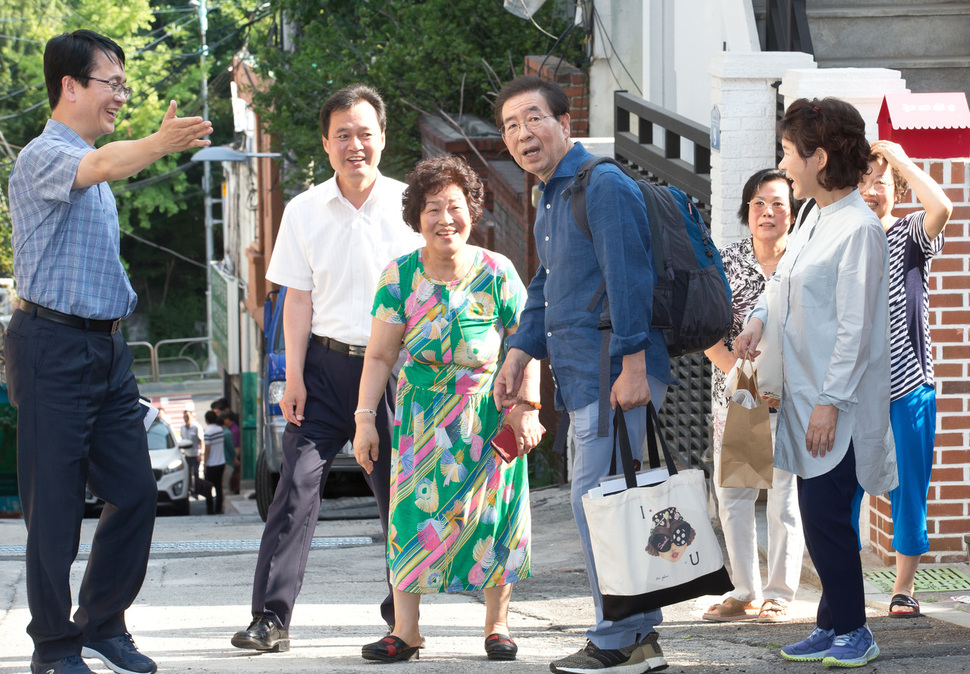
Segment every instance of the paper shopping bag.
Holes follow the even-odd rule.
[[[619,436],[620,452],[627,489],[604,496],[584,495],[582,501],[588,523],[599,588],[603,596],[603,614],[605,619],[615,621],[640,613],[705,595],[720,595],[733,589],[708,514],[704,473],[699,470],[677,470],[661,436],[659,439],[670,478],[658,485],[638,487],[630,446],[622,411],[617,409],[614,421],[614,450]],[[647,439],[651,469],[660,467],[658,447],[659,425],[651,403],[648,407]]]
[[[756,371],[745,372],[745,366],[751,363],[746,359],[737,366],[735,390],[729,403],[718,461],[719,486],[762,489],[772,487],[773,463],[773,440],[770,427],[768,405],[760,398]]]

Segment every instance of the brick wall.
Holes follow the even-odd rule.
[[[970,160],[916,160],[944,189],[953,204],[953,213],[945,231],[946,241],[943,251],[931,264],[930,289],[930,319],[937,397],[937,421],[934,463],[928,498],[927,524],[931,549],[921,560],[928,562],[955,562],[967,560],[966,536],[970,533],[970,389],[970,345],[967,340],[970,323]],[[886,497],[871,500],[870,537],[873,548],[888,563],[893,557],[890,506]],[[909,201],[893,212],[901,215],[919,208],[910,190]]]

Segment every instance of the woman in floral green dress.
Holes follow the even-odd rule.
[[[466,244],[469,234],[483,213],[484,189],[478,176],[459,158],[441,157],[422,161],[408,177],[404,200],[404,220],[425,237],[426,247],[389,263],[382,276],[374,302],[372,335],[367,348],[356,416],[355,456],[368,472],[379,452],[373,412],[403,345],[408,357],[399,375],[391,473],[388,555],[395,606],[395,624],[391,635],[362,649],[364,658],[386,662],[407,659],[424,643],[417,624],[420,594],[483,589],[486,598],[485,649],[490,659],[514,659],[517,647],[508,634],[507,614],[512,583],[530,574],[530,518],[527,466],[525,455],[539,440],[538,403],[523,401],[509,410],[496,411],[491,398],[494,377],[502,362],[505,337],[515,331],[526,292],[512,265],[504,256]],[[490,440],[504,423],[513,427],[521,456],[507,464],[490,448]],[[532,370],[523,389],[531,401],[538,399],[538,375]]]

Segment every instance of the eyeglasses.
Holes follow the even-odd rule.
[[[553,115],[538,115],[534,114],[527,117],[523,125],[515,122],[506,124],[501,130],[502,136],[508,139],[518,138],[520,134],[522,126],[533,132],[537,130],[541,127],[544,120]]]
[[[132,95],[132,88],[113,80],[107,80],[88,76],[87,79],[92,80],[106,84],[111,90],[113,95],[117,96],[120,95],[126,100]]]
[[[779,201],[770,202],[770,204],[762,199],[755,199],[747,202],[752,211],[758,213],[762,212],[770,205],[773,212],[781,212],[789,210],[789,204]]]
[[[868,182],[864,181],[859,183],[860,191],[862,192],[873,191],[879,193],[885,192],[894,187],[894,184],[883,179],[879,179],[873,182]]]

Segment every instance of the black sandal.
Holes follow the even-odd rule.
[[[484,647],[489,660],[509,661],[515,660],[517,652],[517,646],[509,635],[494,633],[486,637]]]
[[[920,607],[918,601],[913,597],[902,594],[895,594],[891,600],[889,612],[889,616],[895,618],[913,618],[921,616]],[[912,612],[899,612],[893,611],[893,607],[904,607],[914,609]]]
[[[362,647],[362,657],[367,660],[372,660],[386,663],[409,660],[413,654],[418,660],[420,655],[419,651],[422,646],[410,646],[400,638],[392,635],[388,635],[380,640]]]

